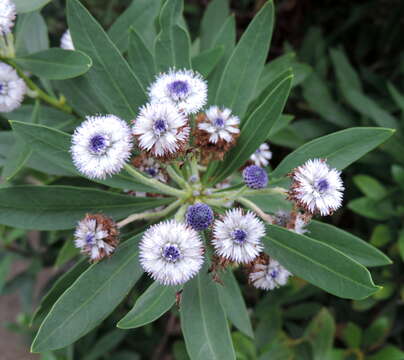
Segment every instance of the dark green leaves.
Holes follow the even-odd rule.
[[[117,325],[120,328],[125,329],[136,328],[154,321],[157,319],[170,309],[174,304],[176,300],[176,293],[182,288],[179,286],[163,286],[156,282],[155,282],[138,298],[132,310],[122,319],[121,319]]]
[[[102,101],[109,112],[127,120],[133,119],[136,115],[138,108],[146,102],[146,96],[144,88],[136,77],[119,51],[99,24],[81,4],[78,0],[69,0],[67,6],[67,12],[68,22],[75,48],[90,56],[93,62],[93,66],[86,76],[90,81],[92,90]]]
[[[42,324],[32,345],[32,352],[42,352],[62,348],[69,345],[90,331],[109,315],[128,293],[142,274],[142,270],[138,260],[138,242],[140,235],[122,244],[112,257],[92,266],[83,273],[63,294],[54,305]]]
[[[308,234],[310,237],[330,246],[335,248],[354,260],[365,266],[381,266],[391,264],[391,260],[379,250],[361,239],[349,233],[334,226],[317,221],[311,221],[308,227]]]
[[[242,123],[240,135],[237,141],[237,146],[230,150],[225,159],[214,175],[213,181],[216,183],[224,179],[241,166],[259,146],[262,143],[267,139],[271,129],[275,122],[281,114],[287,99],[291,86],[292,78],[291,73],[287,72],[280,76],[269,86],[266,97],[263,101],[249,117]]]
[[[76,223],[87,213],[96,213],[101,212],[114,218],[119,219],[136,212],[140,212],[166,204],[171,201],[170,199],[148,198],[142,198],[116,194],[91,188],[81,188],[66,186],[26,186],[7,187],[0,189],[0,224],[26,229],[49,230],[69,229],[75,227]]]
[[[170,1],[166,1],[161,11],[160,18],[160,26],[161,30],[156,39],[155,44],[155,58],[157,70],[162,72],[166,71],[171,67],[175,67],[179,69],[184,68],[191,68],[190,53],[190,39],[188,33],[178,23],[182,14],[183,0],[172,0]]]
[[[30,1],[24,0],[13,0],[14,5],[15,4],[18,15],[19,14],[32,12],[41,8],[50,2],[52,0],[28,0]]]
[[[217,285],[211,278],[207,272],[208,269],[206,264],[194,279],[185,284],[181,304],[181,325],[188,353],[192,360],[203,360],[207,359],[216,360],[235,360],[235,354],[233,348],[229,329],[227,324],[224,310],[219,300]]]
[[[341,252],[323,243],[305,236],[300,235],[280,227],[271,225],[267,226],[267,235],[264,242],[266,252],[275,258],[284,266],[295,275],[300,277],[330,293],[343,298],[354,299],[362,299],[371,295],[378,291],[379,287],[375,286],[367,269]]]
[[[208,5],[204,14],[201,24],[201,42],[200,46],[202,51],[210,49],[212,45],[215,38],[219,32],[229,13],[229,9],[228,0],[213,0]]]
[[[272,34],[273,24],[274,9],[272,1],[268,1],[254,18],[241,38],[226,66],[222,75],[216,97],[216,104],[219,106],[225,106],[231,109],[239,118],[243,116],[252,97],[259,77],[263,68],[269,47]]]
[[[53,48],[46,50],[22,57],[18,57],[14,61],[25,70],[30,72],[40,77],[53,80],[59,80],[77,77],[87,72],[91,68],[92,62],[91,58],[90,58],[82,52],[76,51],[65,50],[57,48]]]
[[[276,169],[272,173],[272,177],[280,177],[285,175],[294,168],[302,164],[309,159],[314,158],[326,158],[329,165],[338,169],[343,169],[370,151],[384,142],[394,134],[394,130],[381,128],[372,128],[362,127],[360,128],[352,128],[336,132],[313,140],[303,145],[283,159]]]

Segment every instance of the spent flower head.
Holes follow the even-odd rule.
[[[14,3],[10,0],[0,0],[0,35],[9,33],[12,30],[16,16],[16,8]]]
[[[278,287],[286,284],[289,278],[292,274],[286,269],[277,261],[273,259],[269,259],[268,261],[264,263],[258,262],[254,264],[250,272],[249,277],[249,282],[255,287],[259,289],[268,290],[272,290]]]
[[[23,79],[20,78],[17,73],[12,67],[7,64],[0,62],[0,112],[10,112],[20,107],[26,93],[27,89],[26,85]]]

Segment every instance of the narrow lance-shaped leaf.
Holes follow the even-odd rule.
[[[137,300],[133,308],[117,324],[118,327],[124,329],[136,328],[145,325],[154,321],[160,317],[169,310],[174,304],[176,300],[176,293],[181,290],[181,286],[165,286],[158,283],[154,282]]]
[[[274,12],[274,7],[272,1],[268,1],[254,18],[244,33],[236,47],[223,72],[216,96],[216,105],[230,108],[238,117],[243,117],[254,91],[268,52],[272,35]]]
[[[71,136],[61,131],[53,129],[47,126],[23,123],[22,122],[12,121],[11,123],[14,130],[31,146],[33,150],[41,155],[45,159],[65,169],[70,172],[70,176],[78,176],[80,175],[75,168],[72,162],[71,155],[69,151],[71,144]],[[141,191],[150,191],[159,192],[137,182],[125,171],[121,171],[120,173],[110,178],[103,180],[93,180],[106,185],[123,189],[129,189]]]
[[[157,70],[161,72],[167,71],[169,68],[174,67],[179,69],[184,68],[191,69],[190,50],[190,39],[186,30],[178,24],[183,10],[183,0],[172,0],[170,1],[166,1],[162,8],[159,20],[161,29],[155,41],[155,58]]]
[[[281,114],[289,94],[291,86],[292,78],[291,74],[287,72],[274,81],[271,90],[264,101],[249,117],[241,126],[240,136],[237,141],[237,145],[227,153],[225,160],[216,171],[213,176],[213,182],[216,183],[221,181],[227,177],[241,166],[259,146],[262,143],[267,140],[272,127]]]
[[[267,225],[267,234],[264,240],[265,251],[277,260],[293,274],[302,278],[311,283],[332,294],[343,298],[354,299],[363,299],[373,294],[379,290],[379,287],[375,286],[368,270],[364,267],[341,252],[321,242],[274,225]]]
[[[14,5],[15,3],[16,9],[18,14],[29,13],[40,9],[49,3],[52,0],[28,0],[30,1],[22,0],[13,0]]]
[[[86,334],[98,325],[109,315],[128,293],[140,277],[143,272],[138,260],[138,243],[140,234],[121,245],[112,257],[90,267],[71,285],[55,303],[39,329],[31,348],[31,352],[42,352],[62,348],[71,344]]]
[[[220,302],[217,286],[208,273],[208,266],[205,264],[195,278],[185,284],[182,299],[180,311],[181,317],[181,326],[187,349],[189,355],[192,360],[203,360],[207,359],[218,360],[224,359],[229,360],[235,359],[235,355],[228,325],[226,319],[224,310]]]
[[[131,120],[136,116],[138,108],[146,102],[146,94],[144,89],[119,51],[99,24],[83,6],[78,0],[68,0],[67,5],[67,15],[69,27],[75,48],[90,56],[93,62],[92,68],[86,75],[90,81],[93,92],[101,99],[108,111],[126,120]]]
[[[394,130],[382,128],[362,127],[352,128],[340,131],[318,138],[307,143],[300,147],[283,159],[276,169],[272,173],[272,178],[284,176],[294,168],[302,164],[309,159],[314,158],[326,158],[329,165],[341,170],[349,165],[370,151],[384,142],[394,134]]]
[[[23,185],[19,186],[0,188],[0,224],[26,229],[47,230],[58,230],[74,228],[77,222],[87,213],[96,213],[101,212],[115,219],[120,219],[133,213],[141,212],[172,202],[171,198],[143,198],[117,194],[92,188],[83,188],[67,186],[40,186]]]
[[[55,80],[62,80],[76,77],[85,73],[91,68],[92,64],[91,58],[79,51],[64,50],[59,48],[52,48],[50,49],[31,54],[23,57],[19,57],[14,60],[21,68],[38,76],[46,79]]]
[[[216,35],[217,35],[226,19],[229,13],[229,7],[228,0],[212,0],[208,5],[204,13],[201,23],[201,51],[207,50],[211,48]]]
[[[381,266],[391,264],[391,260],[379,250],[363,240],[351,234],[332,225],[316,221],[311,221],[307,228],[308,230],[308,236],[326,244],[342,252],[349,257],[363,265],[368,267],[375,266]]]
[[[217,47],[210,50],[205,51],[192,58],[192,68],[201,74],[205,78],[207,78],[217,65],[222,57],[224,52],[224,47],[220,46],[222,47]]]

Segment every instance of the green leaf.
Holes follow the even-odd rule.
[[[404,351],[403,351],[396,347],[392,345],[386,345],[385,347],[373,355],[367,356],[367,360],[403,360],[404,358]]]
[[[388,82],[387,84],[387,88],[388,88],[390,94],[401,111],[402,112],[404,113],[404,95],[397,90],[397,89],[392,83]]]
[[[375,226],[372,232],[370,243],[375,246],[379,248],[383,247],[384,246],[389,243],[392,239],[390,228],[388,225],[380,224],[376,226]]]
[[[272,35],[274,12],[274,7],[272,1],[268,1],[254,18],[242,36],[227,64],[223,72],[216,95],[216,104],[219,106],[224,106],[232,109],[232,112],[242,118],[252,97],[266,59],[269,48]]]
[[[342,337],[347,346],[351,348],[360,348],[362,336],[362,330],[359,326],[352,322],[348,322],[346,326],[342,331]]]
[[[63,294],[56,302],[40,327],[30,350],[34,353],[63,348],[71,344],[86,334],[102,322],[124,298],[140,277],[143,272],[138,260],[138,242],[141,235],[137,235],[120,246],[113,256],[89,267]]]
[[[176,300],[176,293],[181,290],[181,286],[163,286],[156,282],[154,282],[137,300],[133,308],[118,322],[117,327],[124,329],[128,329],[140,327],[156,320],[169,310],[174,304]]]
[[[235,46],[236,40],[236,26],[234,16],[229,16],[223,25],[215,38],[211,48],[223,47],[224,51],[223,55],[219,63],[210,75],[209,74],[208,81],[209,88],[208,95],[208,104],[211,105],[215,104],[215,100],[221,77],[224,69],[227,63],[233,52]]]
[[[404,188],[404,167],[397,165],[392,165],[391,172],[392,176],[394,180],[400,187]]]
[[[366,175],[356,175],[353,179],[356,186],[360,189],[363,194],[372,199],[376,200],[380,200],[387,195],[387,191],[385,187],[376,179],[370,176]]]
[[[0,188],[0,224],[26,229],[49,230],[58,230],[75,228],[77,222],[87,213],[97,213],[101,212],[115,219],[120,219],[133,213],[139,213],[168,203],[173,200],[169,198],[143,198],[117,194],[91,188],[83,188],[67,186],[39,186],[23,185],[19,186]]]
[[[0,295],[2,292],[3,288],[5,284],[11,268],[13,258],[12,255],[5,255],[0,258]]]
[[[16,9],[18,14],[28,13],[40,9],[50,2],[52,0],[28,0],[30,1],[24,0],[13,0],[14,5],[15,3]]]
[[[348,203],[348,208],[360,215],[376,220],[386,220],[395,213],[393,209],[392,204],[389,200],[381,201],[374,200],[366,197],[362,197],[353,200]]]
[[[352,128],[336,132],[313,140],[303,145],[283,159],[276,169],[272,173],[273,178],[284,176],[290,171],[298,166],[302,165],[306,161],[313,158],[322,158],[327,159],[327,163],[331,166],[341,170],[381,144],[394,134],[394,130],[390,129],[366,127],[359,127],[357,128]]]
[[[157,71],[162,72],[166,71],[170,68],[174,67],[179,69],[184,68],[191,69],[190,50],[190,39],[189,35],[185,29],[178,25],[183,9],[183,0],[173,0],[169,1],[166,1],[161,10],[161,13],[159,18],[161,30],[156,38],[155,45],[155,58]]]
[[[85,258],[78,262],[70,269],[62,275],[59,278],[53,285],[51,288],[41,300],[39,307],[36,310],[34,314],[32,319],[32,323],[36,322],[39,319],[43,319],[49,312],[51,308],[60,296],[64,293],[66,289],[70,287],[73,283],[90,265]]]
[[[317,315],[310,323],[305,332],[305,337],[307,337],[312,347],[313,353],[313,360],[323,360],[328,358],[332,349],[336,328],[334,320],[332,316],[326,308],[323,308]]]
[[[363,347],[369,347],[376,348],[383,343],[386,338],[389,334],[392,326],[392,320],[388,317],[384,315],[381,315],[374,320],[368,328],[366,328],[363,334]]]
[[[233,333],[232,334],[232,340],[233,342],[237,360],[255,360],[257,359],[255,346],[252,340],[243,334],[239,332],[235,332]]]
[[[234,172],[248,160],[251,154],[267,139],[273,125],[280,115],[283,109],[290,91],[292,78],[291,74],[288,72],[279,77],[272,85],[271,91],[268,91],[268,95],[260,106],[249,116],[247,120],[243,122],[241,127],[240,136],[237,141],[237,145],[228,152],[223,162],[213,176],[214,183],[220,182]]]
[[[342,252],[349,257],[367,267],[388,265],[392,263],[390,259],[380,251],[361,239],[347,232],[332,225],[316,221],[311,221],[307,228],[308,232],[308,236],[326,244]]]
[[[83,359],[84,360],[94,360],[102,358],[105,354],[111,351],[117,347],[124,339],[128,335],[127,332],[119,329],[113,329],[102,336],[93,346],[93,347]]]
[[[401,229],[400,233],[399,234],[398,242],[399,252],[402,260],[404,263],[404,229]]]
[[[37,152],[45,159],[57,165],[70,172],[70,176],[75,176],[79,175],[73,164],[69,150],[71,145],[71,136],[63,132],[45,126],[12,121],[11,123],[14,130]],[[159,192],[137,182],[125,171],[121,171],[120,173],[105,180],[93,180],[99,183],[123,189],[133,189],[131,190]]]
[[[364,267],[341,252],[317,240],[301,235],[295,233],[275,225],[267,225],[267,233],[264,242],[266,252],[275,258],[284,266],[295,275],[300,277],[311,283],[332,294],[343,298],[354,299],[362,299],[371,295],[378,291],[379,287],[375,286],[368,270]]]
[[[343,51],[335,49],[331,49],[330,52],[331,59],[334,67],[338,83],[341,90],[343,92],[348,89],[355,89],[358,91],[362,92],[362,86],[361,81],[357,73],[350,63],[346,55]]]
[[[201,23],[200,37],[201,39],[201,51],[211,49],[215,38],[221,29],[223,24],[226,20],[229,13],[229,7],[228,0],[212,0],[208,5],[204,13]]]
[[[160,9],[161,0],[134,0],[131,4],[118,18],[111,27],[108,32],[111,39],[120,51],[124,52],[128,49],[129,39],[129,29],[133,28],[145,42],[146,47],[151,50],[155,36],[156,36],[154,20],[157,16]]]
[[[354,120],[348,112],[338,103],[334,100],[328,85],[317,73],[313,72],[304,82],[302,85],[303,89],[303,97],[307,102],[311,110],[317,113],[328,122],[339,127],[348,127],[354,125]]]
[[[252,327],[251,322],[245,302],[239,287],[239,285],[232,271],[226,271],[222,273],[221,272],[220,277],[223,282],[223,286],[218,286],[219,294],[220,299],[224,309],[228,318],[234,325],[237,328],[246,335],[253,339],[254,335]]]
[[[138,33],[135,29],[131,28],[129,32],[129,42],[128,61],[134,72],[138,77],[144,88],[147,88],[152,82],[156,73],[155,64],[153,57]]]
[[[126,120],[132,120],[136,115],[139,107],[143,105],[146,101],[146,94],[144,89],[119,51],[99,24],[83,6],[78,0],[68,0],[67,5],[67,15],[69,27],[75,48],[87,54],[93,60],[93,66],[86,75],[89,80],[93,91],[105,106],[108,111]]]
[[[78,255],[80,251],[79,249],[75,247],[74,242],[71,238],[68,238],[64,243],[57,256],[54,266],[58,267],[65,264],[65,263],[69,261]]]
[[[65,50],[58,48],[52,48],[46,50],[28,55],[24,57],[15,58],[14,61],[23,69],[45,79],[58,80],[73,78],[85,73],[92,67],[92,60],[88,56],[81,52],[77,51]]]
[[[192,68],[201,74],[205,78],[207,78],[217,65],[222,57],[225,49],[221,46],[202,52],[196,56],[192,58]]]
[[[22,14],[17,17],[15,41],[15,50],[17,56],[22,56],[44,50],[49,48],[49,43],[47,26],[43,18],[40,13],[35,11],[26,14]]]
[[[203,360],[207,359],[216,360],[235,360],[235,355],[228,325],[226,319],[224,310],[220,302],[217,286],[208,273],[208,266],[205,261],[204,267],[200,271],[195,278],[185,284],[182,299],[180,310],[181,320],[181,326],[187,349],[189,355],[192,360]]]

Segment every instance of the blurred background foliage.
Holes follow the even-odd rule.
[[[389,255],[393,262],[390,266],[371,269],[374,280],[384,288],[372,297],[362,301],[349,301],[336,298],[297,279],[292,280],[291,286],[267,293],[244,287],[243,293],[251,312],[255,333],[254,340],[235,330],[233,337],[239,360],[270,359],[362,360],[400,360],[404,358],[404,293],[404,52],[403,42],[404,20],[404,1],[397,0],[352,1],[278,0],[276,22],[266,76],[271,76],[271,69],[284,69],[292,67],[295,73],[295,87],[285,109],[290,121],[287,127],[278,130],[270,140],[274,166],[292,149],[314,138],[352,126],[376,126],[396,128],[396,135],[388,142],[344,171],[346,191],[344,208],[328,221],[368,241]],[[18,292],[21,300],[21,312],[15,323],[7,324],[9,330],[21,333],[29,343],[41,317],[46,313],[46,305],[33,317],[37,301],[69,267],[77,252],[69,245],[71,232],[36,233],[2,227],[0,231],[2,251],[0,259],[0,293]],[[73,346],[57,352],[42,355],[43,360],[81,359],[85,360],[106,359],[120,360],[139,359],[187,359],[175,311],[142,328],[128,331],[114,329],[114,325],[131,306],[137,296],[136,291],[101,325]],[[84,0],[84,4],[107,29],[129,4],[131,0]],[[56,47],[66,27],[63,1],[55,0],[42,11],[49,29],[51,43]],[[240,35],[264,0],[232,0],[230,5]],[[186,0],[185,17],[193,39],[197,36],[208,0]],[[33,291],[39,274],[51,266],[54,270],[40,295]],[[26,269],[10,279],[9,274],[12,263],[22,258],[26,260]],[[139,293],[150,285],[145,278],[136,288]],[[77,272],[87,265],[78,263]]]

